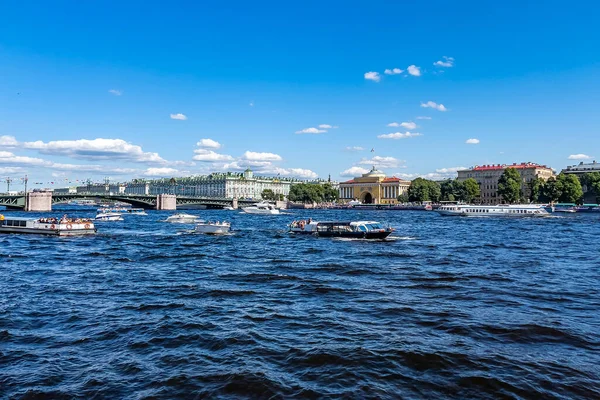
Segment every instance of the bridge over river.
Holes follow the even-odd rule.
[[[18,194],[0,194],[0,206],[4,206],[9,209],[32,211],[51,211],[52,205],[68,203],[75,200],[94,200],[117,201],[127,203],[133,206],[148,209],[171,210],[185,206],[204,206],[214,208],[222,208],[228,206],[235,207],[249,205],[257,203],[255,200],[246,200],[231,198],[199,197],[191,196],[181,196],[168,194],[152,195],[130,194],[119,194],[109,193],[105,194],[89,193],[55,194],[51,192],[28,192],[26,197],[24,193]]]

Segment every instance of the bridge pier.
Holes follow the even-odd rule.
[[[237,198],[233,198],[232,203],[232,208],[237,209],[238,209],[238,200]]]
[[[165,194],[159,194],[161,195],[157,195],[156,205],[156,209],[159,210],[176,210],[176,197],[175,195]]]
[[[43,212],[48,211],[52,211],[52,192],[26,192],[26,198],[25,211]]]

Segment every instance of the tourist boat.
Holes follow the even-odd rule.
[[[168,217],[165,222],[176,223],[185,223],[189,224],[191,223],[195,223],[198,217],[195,215],[180,213],[178,213]]]
[[[218,221],[213,222],[209,221],[198,221],[195,227],[195,231],[199,233],[212,234],[225,234],[229,232],[231,224],[225,221],[220,222]]]
[[[460,205],[445,205],[434,210],[443,216],[465,216],[469,217],[480,216],[486,216],[490,217],[494,216],[513,217],[543,217],[550,216],[550,213],[541,205]]]
[[[352,222],[338,221],[320,222],[309,220],[297,220],[292,222],[289,226],[289,231],[293,233],[302,234],[312,234],[316,236],[323,237],[360,238],[361,239],[383,239],[389,236],[394,230],[375,221],[356,221]]]
[[[98,221],[122,221],[123,219],[122,215],[118,213],[100,213],[96,215],[95,220]]]
[[[0,214],[0,233],[16,233],[39,234],[61,236],[71,236],[95,234],[96,230],[93,221],[88,219],[68,218],[64,216],[61,218],[39,218],[7,217]]]
[[[145,209],[141,208],[123,207],[117,207],[113,208],[100,208],[96,211],[99,213],[112,213],[132,215],[148,215]]]
[[[245,213],[249,214],[270,215],[277,215],[281,212],[273,205],[269,203],[265,202],[260,202],[253,206],[243,207],[242,210]]]

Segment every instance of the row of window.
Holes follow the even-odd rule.
[[[4,221],[0,221],[0,225],[5,226],[9,226],[9,227],[13,226],[18,227],[25,227],[26,225],[26,221],[22,220],[2,220]]]

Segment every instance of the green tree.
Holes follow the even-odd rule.
[[[556,181],[561,183],[561,193],[559,199],[560,202],[567,203],[577,203],[581,200],[583,196],[583,192],[580,180],[575,175],[571,174],[559,174]]]
[[[464,197],[461,199],[468,203],[473,203],[474,200],[480,198],[480,187],[476,180],[472,178],[469,178],[462,182],[464,190]],[[458,180],[455,181],[458,182]]]
[[[516,203],[520,201],[522,197],[521,184],[521,177],[518,171],[514,168],[506,168],[501,176],[498,181],[498,193],[503,199],[506,203],[511,204]]]
[[[455,199],[454,188],[454,182],[449,179],[441,183],[440,187],[441,193],[441,200],[446,201],[454,201]]]
[[[592,173],[587,173],[582,176],[580,180],[582,185],[586,187],[586,193],[592,192],[597,196],[596,201],[599,201],[600,197],[600,172],[590,172]]]
[[[267,200],[275,201],[278,197],[274,192],[273,190],[269,189],[264,189],[261,194],[262,199]]]
[[[397,198],[398,202],[402,203],[406,203],[409,202],[409,197],[407,193],[402,193],[404,194],[400,194]]]
[[[323,185],[322,185],[324,192],[323,196],[325,201],[328,202],[333,202],[339,199],[339,194],[338,190],[334,189],[332,185],[328,183]]]
[[[542,200],[544,190],[545,182],[544,180],[538,177],[536,177],[529,183],[530,193],[529,198],[530,202],[538,202]]]
[[[324,201],[325,195],[325,188],[319,184],[299,183],[291,186],[290,191],[288,197],[290,201],[306,203],[319,203]]]
[[[418,202],[431,201],[438,202],[441,197],[441,189],[440,185],[436,182],[432,181],[422,178],[417,178],[412,181],[410,186],[408,190],[408,200],[412,202]]]
[[[542,193],[542,197],[546,200],[553,203],[558,201],[561,196],[562,192],[562,183],[558,181],[555,177],[550,177],[545,183],[543,187]]]

